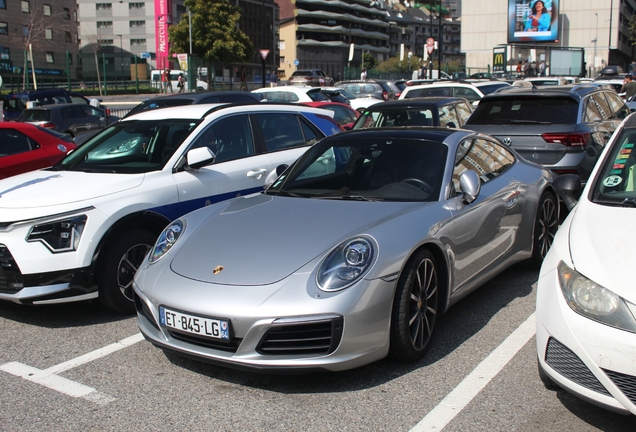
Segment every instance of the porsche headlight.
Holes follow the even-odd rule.
[[[185,228],[185,221],[181,219],[177,219],[166,227],[161,233],[150,254],[148,260],[151,265],[156,262],[170,250],[179,239]]]
[[[32,227],[26,239],[27,242],[41,242],[52,252],[57,253],[77,250],[87,219],[87,215],[80,215],[55,221],[38,224]]]
[[[568,305],[576,312],[586,317],[607,325],[631,332],[636,333],[636,305],[630,303],[611,291],[587,278],[571,268],[563,262],[560,262],[557,268],[560,286]]]
[[[317,276],[317,283],[320,289],[324,291],[337,291],[345,288],[351,285],[361,278],[368,269],[373,259],[374,251],[371,241],[364,237],[356,237],[343,242],[330,252],[320,267]]]

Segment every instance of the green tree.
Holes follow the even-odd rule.
[[[364,67],[368,70],[374,69],[378,63],[377,59],[371,54],[369,52],[365,52],[363,55],[363,61]]]
[[[215,64],[222,64],[229,65],[233,63],[243,63],[254,55],[254,49],[248,36],[240,30],[238,25],[241,17],[241,9],[233,5],[227,0],[185,0],[184,5],[191,11],[192,31],[192,53],[205,61],[208,66],[208,71],[212,71]],[[180,21],[175,25],[169,28],[169,36],[171,44],[170,53],[180,53],[189,52],[190,39],[189,32],[189,20],[187,14],[183,14]],[[208,81],[212,74],[208,72]]]

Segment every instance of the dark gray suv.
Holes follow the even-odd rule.
[[[551,86],[528,88],[510,87],[482,98],[477,107],[464,126],[464,128],[489,134],[515,149],[525,159],[544,165],[558,174],[573,173],[580,175],[582,179],[587,179],[599,155],[613,133],[621,122],[629,113],[629,109],[613,89],[593,84],[576,84],[572,85]]]

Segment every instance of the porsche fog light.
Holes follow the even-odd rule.
[[[87,221],[87,215],[81,215],[66,219],[34,225],[31,229],[26,239],[27,242],[41,242],[50,250],[55,253],[72,251],[77,250],[78,245]]]
[[[185,221],[181,219],[177,219],[165,228],[160,235],[151,252],[148,260],[150,264],[155,263],[171,249],[178,240],[183,232],[185,227]]]
[[[328,291],[335,291],[346,288],[356,282],[369,268],[374,255],[372,243],[366,238],[362,237],[358,237],[344,242],[331,251],[322,264],[317,275],[317,283],[321,290]]]
[[[574,311],[588,318],[613,327],[636,333],[636,319],[632,312],[636,308],[621,297],[604,287],[587,278],[568,266],[564,262],[560,262],[557,268],[560,286],[567,303]]]

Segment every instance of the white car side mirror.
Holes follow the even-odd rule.
[[[213,162],[216,156],[212,150],[207,147],[199,147],[188,151],[186,156],[188,165],[190,168],[197,169],[209,164]]]

